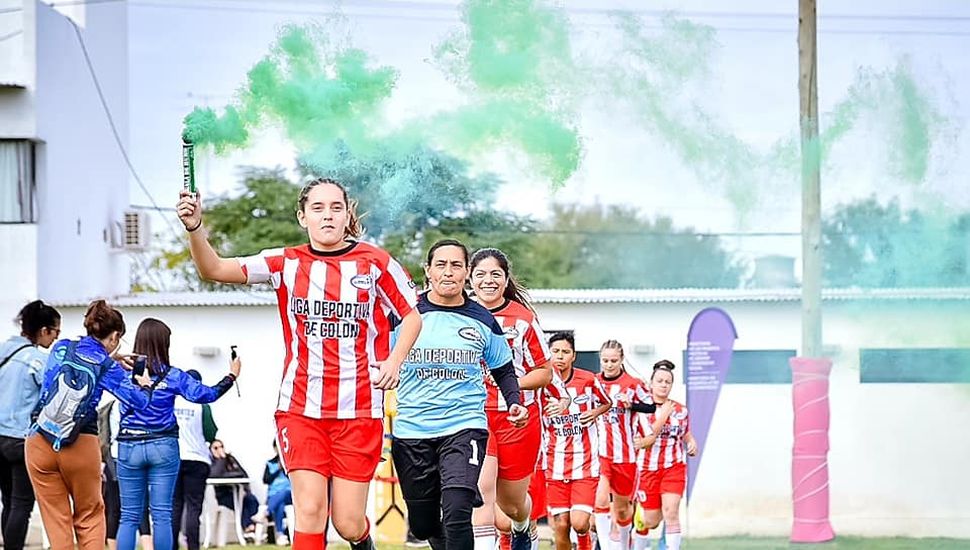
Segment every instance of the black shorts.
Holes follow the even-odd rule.
[[[483,429],[465,429],[451,435],[425,439],[410,439],[394,438],[392,442],[392,457],[404,498],[411,501],[427,500],[440,501],[441,490],[449,488],[467,488],[474,492],[474,508],[483,504],[478,488],[478,481],[487,446],[488,432]]]

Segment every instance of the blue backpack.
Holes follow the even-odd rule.
[[[87,358],[76,353],[77,341],[70,341],[58,365],[52,367],[57,372],[43,387],[40,400],[34,410],[35,421],[32,431],[40,434],[51,443],[54,451],[59,451],[61,447],[73,443],[77,438],[86,418],[97,404],[92,402],[103,374],[114,365],[114,360],[108,357],[99,363],[95,363]]]

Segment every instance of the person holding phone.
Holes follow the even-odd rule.
[[[207,386],[170,364],[169,353],[171,329],[160,320],[147,317],[138,327],[135,338],[134,353],[139,356],[135,362],[137,369],[139,363],[152,380],[150,388],[151,399],[147,407],[135,408],[122,403],[120,427],[118,437],[118,476],[121,493],[121,523],[118,534],[118,550],[135,550],[136,534],[147,497],[153,528],[154,547],[158,550],[173,548],[172,505],[180,463],[178,439],[179,428],[174,412],[176,396],[181,396],[194,403],[210,403],[224,395],[234,383],[241,370],[241,364],[238,358],[231,362],[229,373],[213,386]]]
[[[97,300],[90,304],[84,316],[84,326],[88,335],[76,341],[61,340],[52,346],[45,370],[45,377],[40,400],[34,410],[35,416],[41,413],[45,402],[59,391],[60,369],[68,367],[71,356],[83,356],[85,363],[98,366],[100,370],[94,390],[88,393],[85,407],[74,427],[78,435],[75,440],[56,449],[47,436],[39,431],[29,436],[25,444],[25,455],[29,474],[52,550],[74,549],[75,543],[82,550],[103,550],[106,538],[104,507],[102,495],[100,446],[97,405],[106,389],[129,407],[142,408],[148,405],[148,392],[141,388],[152,383],[145,377],[140,377],[136,386],[130,381],[126,357],[115,353],[126,330],[122,313],[102,300]]]

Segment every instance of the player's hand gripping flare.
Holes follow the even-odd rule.
[[[192,193],[186,190],[182,190],[179,195],[179,200],[176,206],[176,210],[179,218],[182,223],[187,230],[193,228],[198,227],[201,221],[202,213],[200,192]]]

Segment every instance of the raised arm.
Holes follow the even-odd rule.
[[[115,364],[107,369],[101,378],[100,385],[112,394],[120,401],[131,408],[140,409],[146,408],[150,400],[149,393],[143,388],[132,383],[128,372],[119,365]]]
[[[193,194],[183,189],[180,193],[180,197],[177,207],[178,216],[188,232],[190,253],[201,278],[212,281],[224,283],[243,284],[247,282],[247,278],[238,260],[221,258],[208,241],[207,234],[202,222],[202,206],[200,193]]]

